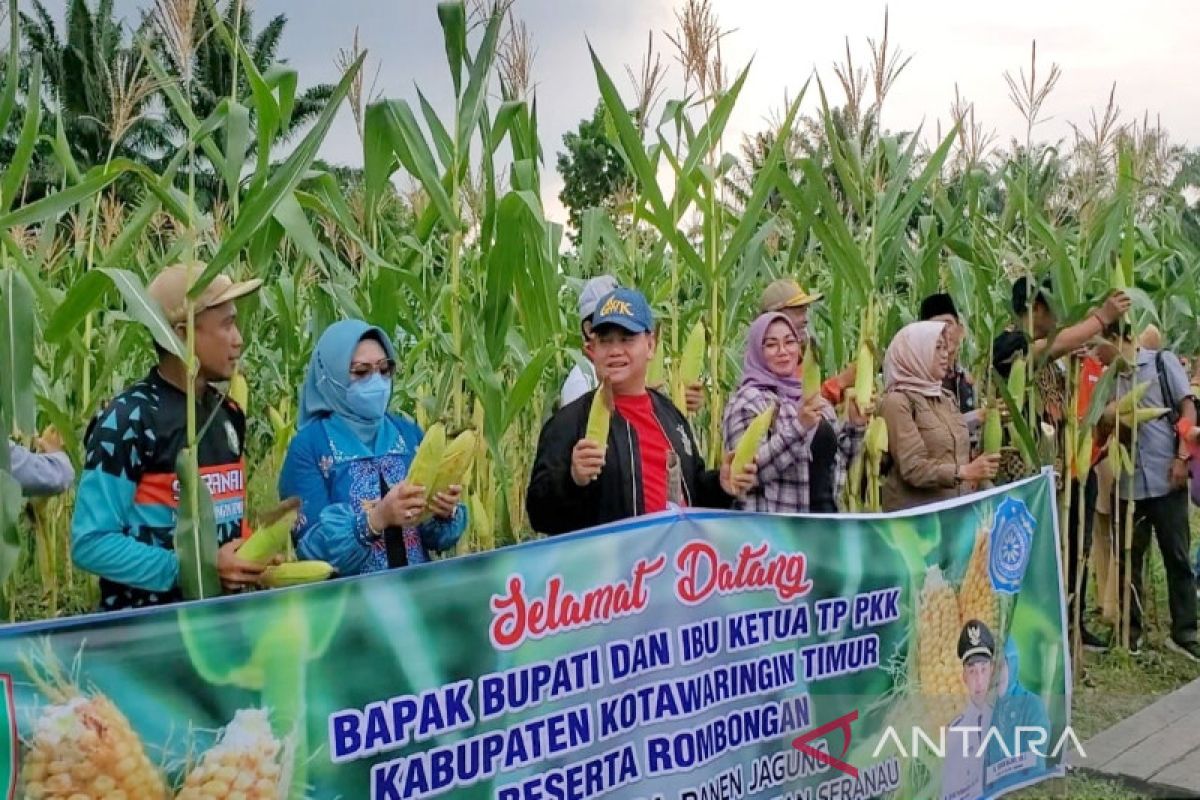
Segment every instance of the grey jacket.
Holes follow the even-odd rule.
[[[44,454],[34,453],[22,446],[9,441],[9,450],[11,473],[21,487],[24,494],[30,496],[54,495],[65,491],[73,484],[75,477],[73,466],[65,453],[60,452]]]

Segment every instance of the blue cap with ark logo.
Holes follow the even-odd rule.
[[[607,325],[615,325],[632,333],[642,333],[654,331],[654,317],[646,298],[636,290],[622,287],[614,290],[603,297],[598,303],[592,321],[593,331]]]

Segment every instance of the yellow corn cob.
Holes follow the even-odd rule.
[[[998,622],[999,612],[997,596],[992,586],[988,570],[990,550],[990,538],[986,527],[977,534],[973,550],[960,589],[958,597],[960,616],[962,620],[976,619],[982,621],[995,636],[999,632]]]
[[[760,446],[769,429],[777,407],[773,404],[754,418],[738,440],[734,449],[734,455],[731,466],[731,474],[736,476],[742,472],[746,466],[754,461]]]
[[[32,800],[111,800],[115,798],[155,800],[166,800],[166,788],[161,774],[150,761],[138,736],[126,718],[106,696],[97,693],[86,698],[71,686],[72,696],[42,710],[23,761],[21,775],[22,797]]]
[[[960,634],[961,620],[954,589],[945,579],[939,567],[933,566],[927,570],[921,594],[918,617],[917,658],[918,681],[926,725],[934,731],[949,724],[961,710],[962,698],[965,693],[961,668],[956,655],[957,640]]]
[[[176,800],[276,800],[287,795],[285,760],[285,748],[273,734],[265,709],[244,709],[238,711],[212,747],[204,753],[199,764],[188,773],[184,785],[176,796]]]
[[[237,371],[230,380],[228,391],[228,397],[236,403],[240,407],[243,412],[248,412],[249,388],[246,380],[240,371]]]
[[[262,584],[269,588],[277,588],[321,581],[328,579],[334,572],[334,568],[326,562],[315,560],[289,562],[268,567],[263,571]]]
[[[814,349],[810,344],[805,349],[802,365],[802,383],[804,398],[809,398],[820,392],[821,386],[821,375],[819,366],[816,360]]]
[[[268,407],[268,417],[276,437],[287,434],[289,426],[277,409],[273,407]]]
[[[1115,409],[1118,414],[1123,415],[1129,414],[1140,405],[1141,401],[1148,391],[1151,385],[1151,381],[1145,381],[1138,384],[1129,392],[1124,395],[1117,401]]]
[[[998,408],[992,407],[986,411],[982,435],[982,444],[984,453],[991,455],[998,454],[1003,444],[1001,413]]]
[[[286,550],[299,512],[299,500],[293,499],[284,503],[280,511],[281,515],[272,522],[259,528],[241,545],[237,552],[238,558],[257,563],[265,563]]]
[[[874,355],[868,343],[864,340],[860,345],[856,365],[856,374],[854,387],[855,401],[860,409],[866,409],[872,402],[875,383],[875,376]]]
[[[589,414],[584,438],[606,450],[611,420],[611,389],[605,381],[594,394]]]
[[[706,333],[702,322],[698,321],[690,331],[685,343],[680,359],[679,370],[679,376],[685,387],[694,384],[700,380],[706,343]]]
[[[1026,386],[1026,363],[1024,357],[1019,356],[1013,361],[1007,384],[1008,392],[1016,403],[1020,404],[1024,402],[1024,397]]]
[[[419,446],[411,464],[406,479],[409,484],[424,487],[429,490],[436,478],[446,444],[445,429],[443,423],[437,423],[427,430]]]

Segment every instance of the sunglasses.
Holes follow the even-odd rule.
[[[390,378],[394,375],[396,368],[396,362],[390,358],[373,363],[358,362],[351,364],[349,372],[352,380],[358,380],[367,378],[377,372],[384,378]]]

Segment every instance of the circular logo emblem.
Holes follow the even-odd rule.
[[[233,452],[240,453],[241,449],[240,439],[236,430],[232,422],[226,420],[224,426],[228,444]]]
[[[1010,498],[1003,501],[997,510],[990,535],[989,577],[996,591],[1012,594],[1018,591],[1030,559],[1032,538],[1036,521],[1023,501]]]

